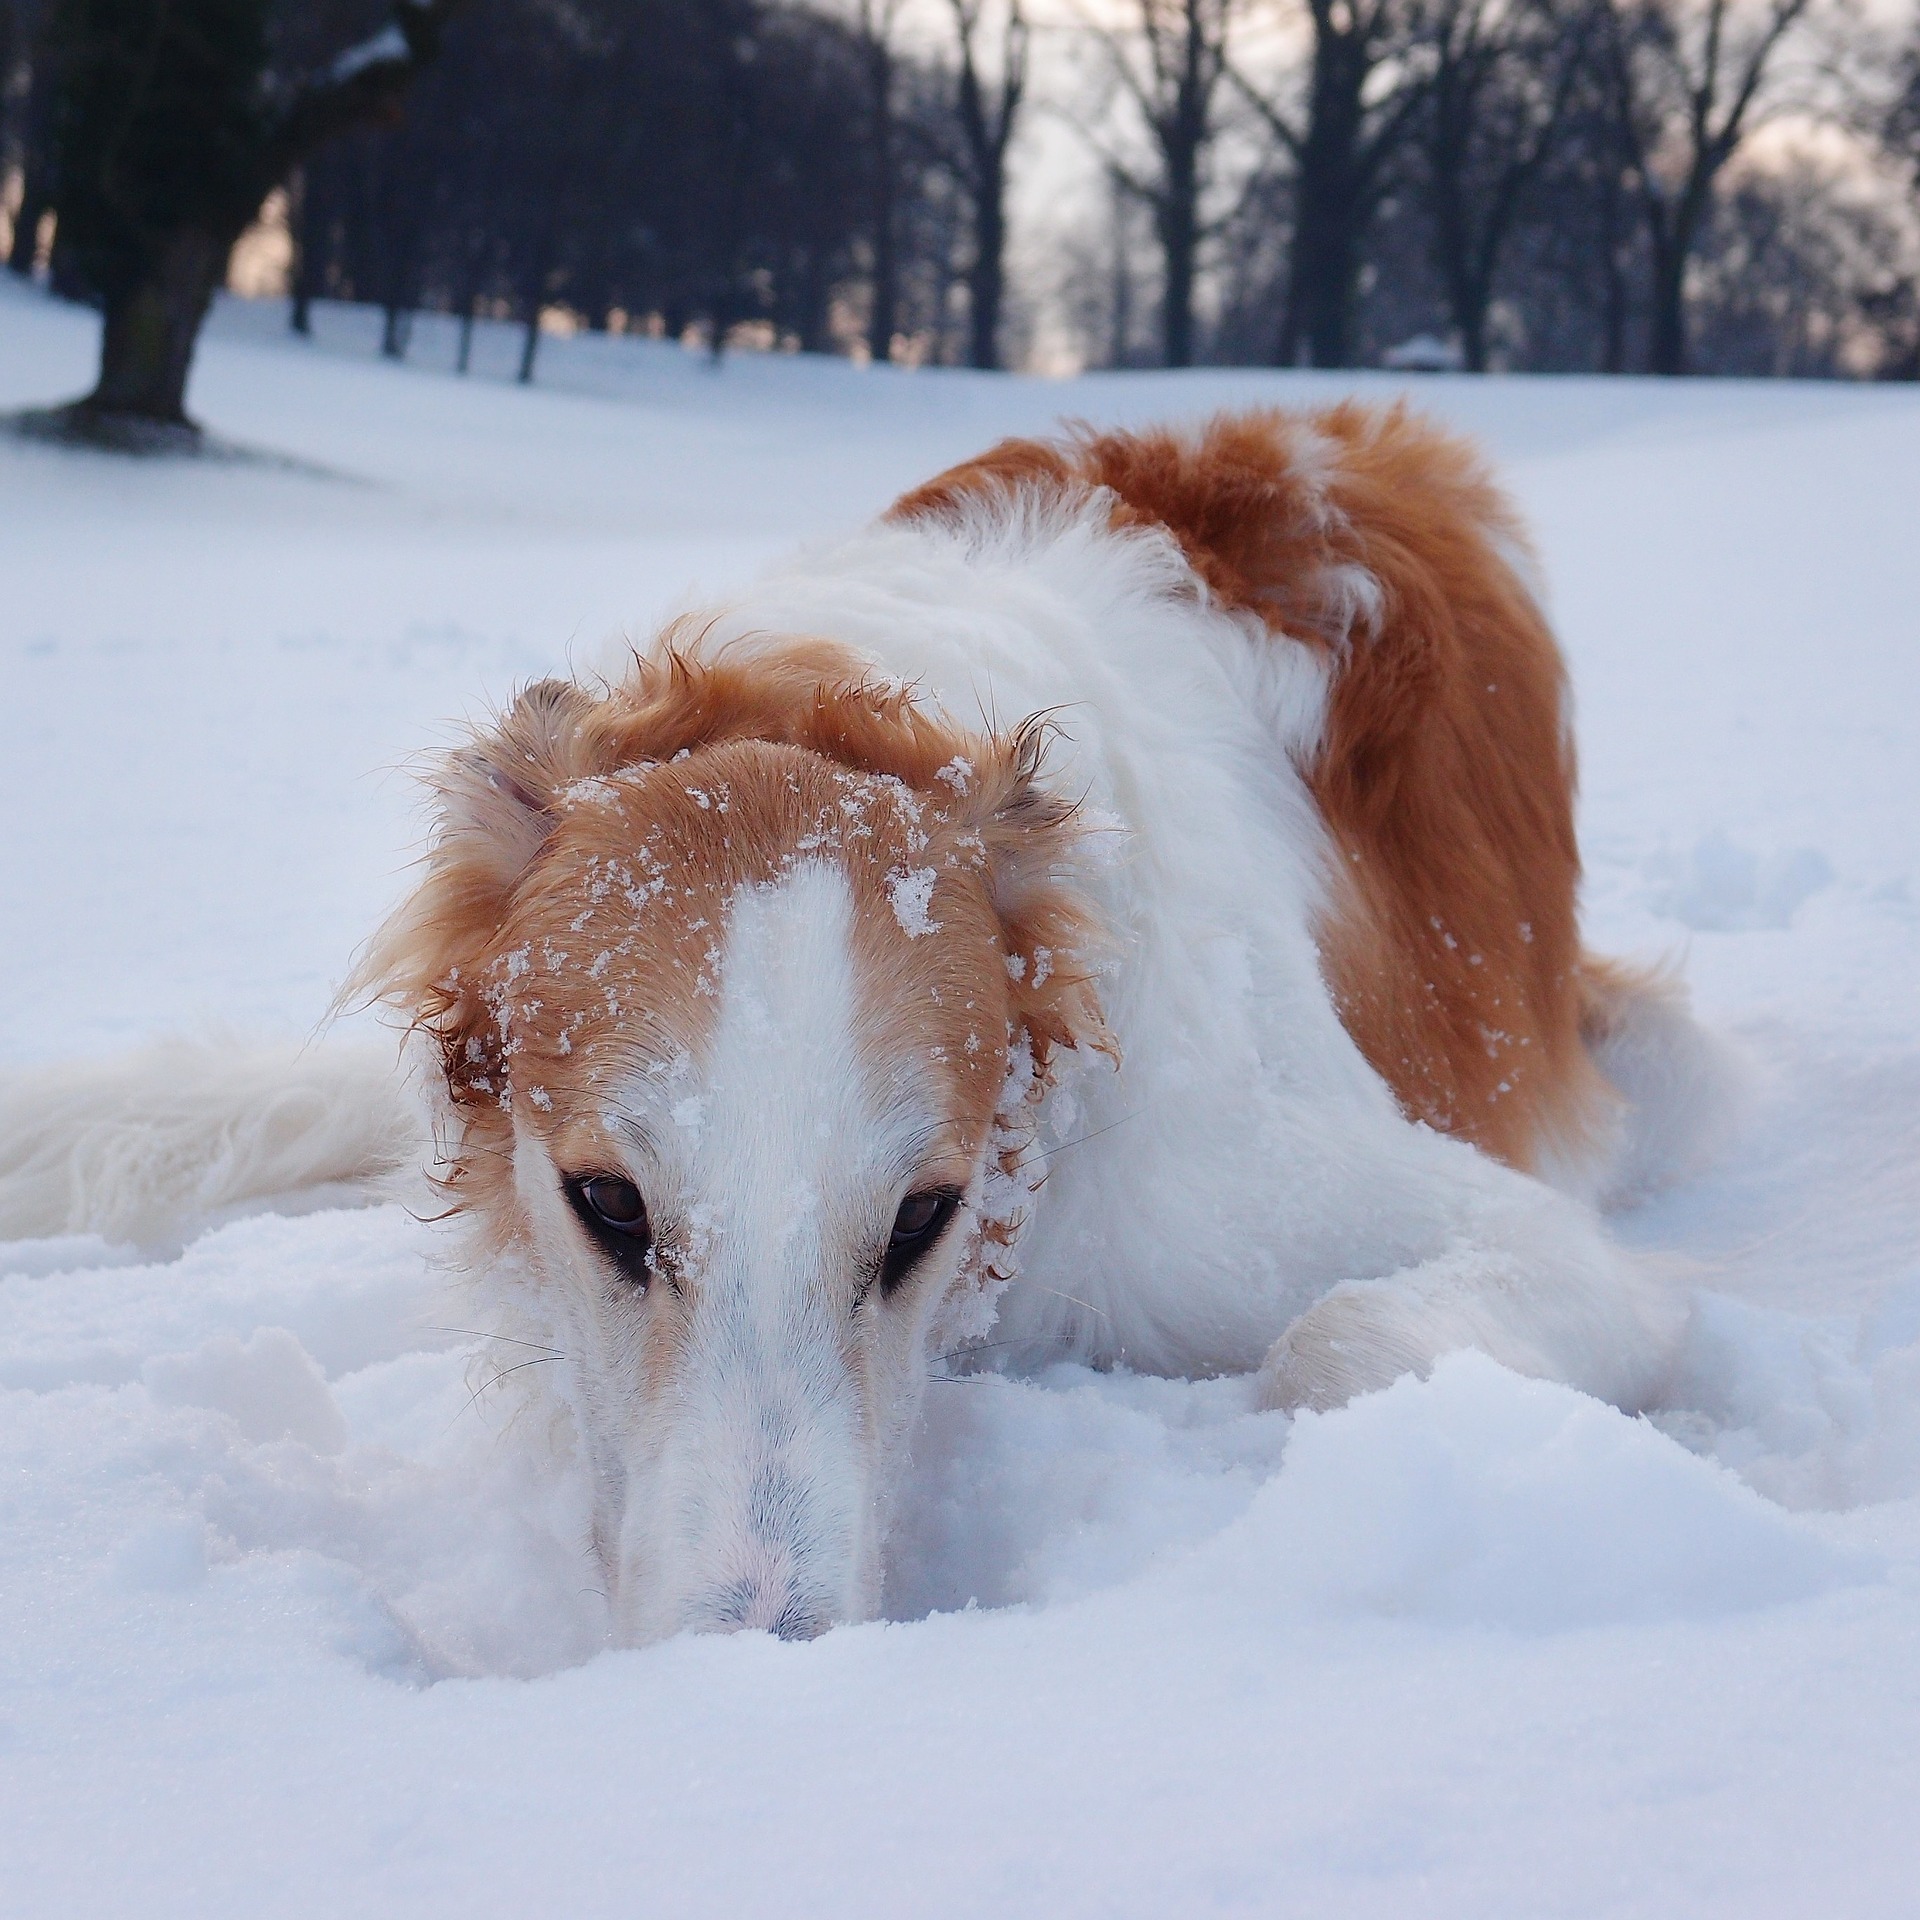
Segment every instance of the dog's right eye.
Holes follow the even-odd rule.
[[[644,1289],[652,1275],[650,1224],[645,1203],[636,1185],[621,1176],[594,1174],[568,1180],[564,1191],[586,1230],[626,1278]]]
[[[910,1194],[900,1202],[878,1277],[883,1298],[892,1296],[938,1239],[958,1208],[962,1197],[956,1189],[940,1188]]]

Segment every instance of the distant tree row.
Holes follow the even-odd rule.
[[[1098,35],[1119,98],[1145,136],[1112,156],[1111,234],[1095,246],[1081,323],[1108,363],[1267,362],[1337,367],[1381,360],[1560,370],[1920,376],[1920,21],[1904,44],[1834,0],[1286,0],[1129,0],[1129,22]],[[1295,52],[1256,65],[1257,33],[1293,23]]]
[[[879,25],[753,0],[475,0],[398,127],[360,131],[302,169],[291,203],[297,302],[325,295],[371,301],[387,309],[389,351],[403,351],[407,315],[424,305],[460,314],[511,312],[527,321],[526,365],[538,344],[537,315],[560,304],[596,325],[646,325],[678,336],[695,327],[720,344],[737,331],[819,352],[863,348],[884,359],[910,339],[949,359],[959,351],[949,295],[964,248],[961,175],[942,143],[951,130],[951,76],[898,56]]]
[[[1920,38],[1823,0],[1120,0],[1069,12],[1063,0],[87,0],[0,0],[0,149],[16,270],[28,270],[51,231],[56,284],[105,303],[111,331],[131,252],[163,253],[151,179],[201,181],[203,246],[223,252],[268,185],[287,187],[297,326],[318,296],[377,302],[398,355],[416,310],[519,318],[531,375],[543,312],[686,337],[993,366],[1020,359],[1039,315],[1094,364],[1455,362],[1466,367],[1920,376]],[[1104,187],[1028,208],[1024,245],[1009,233],[1010,182],[1036,151],[1044,108],[1057,174],[1064,127]]]
[[[13,208],[10,265],[30,268],[44,228],[51,222],[55,287],[98,302],[102,312],[100,373],[93,392],[38,425],[110,444],[136,447],[198,432],[184,413],[185,388],[199,330],[241,234],[288,173],[354,126],[395,115],[416,75],[432,63],[459,0],[392,0],[383,23],[318,60],[290,61],[277,46],[277,0],[0,0],[0,49],[22,49],[4,68],[9,127],[22,155],[8,184]]]

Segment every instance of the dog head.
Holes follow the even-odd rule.
[[[640,1643],[686,1628],[760,1627],[797,1638],[874,1611],[888,1503],[924,1387],[929,1331],[943,1296],[981,1281],[996,1119],[1011,1065],[1065,1047],[1111,1048],[1087,969],[1092,920],[1074,889],[1074,810],[1041,786],[1042,726],[1003,737],[957,731],[825,645],[801,643],[708,662],[666,648],[608,693],[543,682],[439,770],[439,829],[421,886],[375,943],[362,976],[436,1042],[453,1117],[445,1182],[494,1251],[516,1255],[540,1291],[567,1358],[594,1476],[596,1537],[621,1638]]]

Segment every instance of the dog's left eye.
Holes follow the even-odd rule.
[[[616,1175],[586,1175],[566,1181],[565,1192],[582,1224],[627,1279],[644,1288],[652,1277],[650,1218],[643,1197],[633,1182]]]
[[[883,1296],[892,1294],[940,1237],[960,1203],[960,1193],[951,1189],[932,1189],[910,1194],[900,1202],[880,1270],[880,1285]]]

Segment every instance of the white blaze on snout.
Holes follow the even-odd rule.
[[[675,1103],[688,1254],[678,1303],[686,1328],[664,1404],[653,1410],[654,1459],[632,1474],[621,1544],[622,1611],[635,1638],[686,1628],[752,1626],[800,1636],[869,1612],[878,1601],[869,1369],[854,1324],[854,1293],[872,1244],[877,1118],[863,1080],[857,1037],[860,995],[851,948],[853,899],[840,867],[811,861],[774,883],[741,889],[731,902],[717,974],[719,1010],[698,1092]]]

